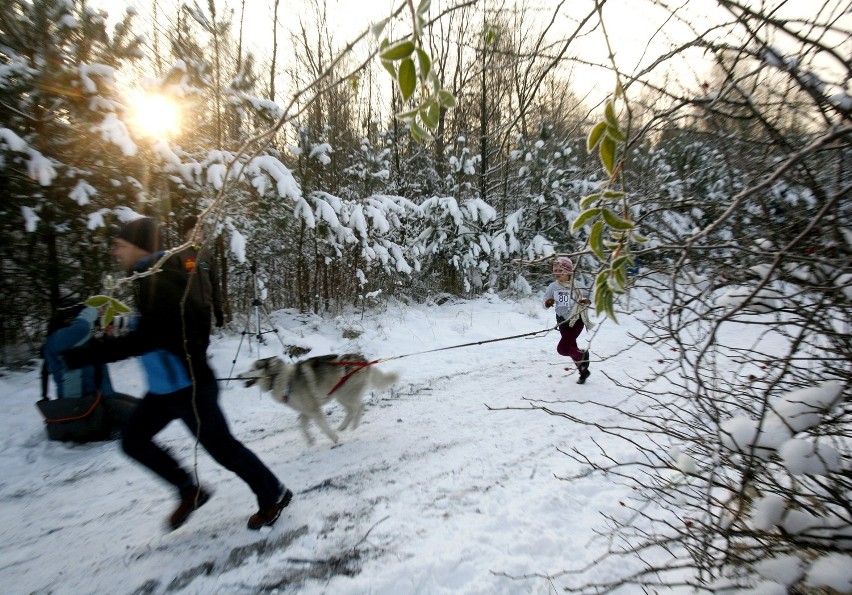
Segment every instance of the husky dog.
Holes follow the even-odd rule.
[[[346,416],[337,431],[342,431],[352,424],[353,429],[358,426],[363,408],[362,395],[370,389],[384,390],[399,380],[396,372],[383,372],[369,362],[361,354],[333,354],[314,357],[294,363],[288,363],[275,356],[255,361],[249,370],[239,375],[247,387],[258,385],[262,391],[271,393],[274,399],[297,410],[302,430],[309,444],[313,444],[313,439],[308,430],[309,421],[313,420],[334,443],[338,443],[338,436],[328,425],[322,406],[334,399],[346,409]]]

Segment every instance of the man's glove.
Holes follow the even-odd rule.
[[[224,323],[224,318],[223,313],[221,308],[216,308],[214,311],[215,325],[218,329],[222,327]]]
[[[554,299],[552,298],[548,298],[544,303],[545,307],[548,308],[552,307],[554,304]]]

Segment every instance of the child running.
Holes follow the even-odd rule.
[[[589,367],[589,351],[581,351],[577,345],[577,339],[581,331],[585,328],[591,331],[593,326],[588,317],[588,307],[591,303],[582,288],[578,287],[572,279],[574,269],[572,261],[566,257],[557,257],[553,263],[553,272],[555,279],[547,288],[544,295],[544,306],[548,308],[555,306],[556,319],[561,338],[557,346],[557,351],[560,355],[571,357],[577,366],[580,376],[577,383],[583,385],[590,374]]]

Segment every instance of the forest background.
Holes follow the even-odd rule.
[[[733,237],[794,238],[807,224],[825,188],[783,175],[751,193],[776,167],[829,130],[843,140],[848,114],[848,19],[840,2],[826,2],[814,15],[797,3],[780,2],[757,9],[726,2],[674,9],[661,2],[571,4],[427,3],[388,9],[385,28],[343,39],[328,24],[333,6],[310,1],[303,11],[269,2],[264,20],[257,2],[173,4],[154,1],[110,16],[81,2],[9,2],[2,12],[2,219],[3,364],[24,360],[43,337],[45,320],[63,297],[101,293],[112,226],[129,211],[158,217],[170,231],[169,246],[180,244],[175,221],[202,211],[220,261],[228,318],[247,310],[254,291],[249,264],[256,264],[268,307],[330,312],[379,293],[418,300],[438,291],[470,296],[487,289],[527,291],[547,269],[522,264],[557,252],[576,254],[580,270],[597,274],[602,247],[594,258],[587,242],[595,220],[576,225],[584,197],[603,187],[616,197],[608,212],[651,239],[634,257],[656,268],[669,264],[694,231],[707,229],[700,257],[690,254],[692,265],[735,276],[741,247],[716,247]],[[399,64],[375,57],[382,43],[414,41],[432,69],[414,93],[395,84]],[[179,123],[155,136],[137,119],[139,93],[158,93],[179,109]],[[603,117],[605,104],[620,121],[611,174],[587,146],[587,134]],[[814,147],[813,173],[842,186],[846,164],[839,149]],[[430,102],[433,82],[451,103]],[[427,120],[393,117],[419,107]],[[408,132],[411,124],[430,135],[420,143]],[[747,199],[730,213],[732,198],[745,191]],[[248,47],[267,47],[266,55],[250,54]]]
[[[413,303],[494,293],[530,295],[550,279],[547,259],[555,253],[571,255],[600,312],[613,319],[629,309],[630,289],[642,285],[668,307],[637,340],[653,345],[674,343],[681,356],[653,374],[676,385],[660,393],[647,378],[624,384],[657,404],[599,429],[621,435],[640,430],[691,445],[674,457],[691,481],[671,482],[672,460],[647,450],[643,461],[598,461],[576,454],[594,469],[638,481],[645,498],[676,505],[678,524],[665,514],[653,533],[633,532],[630,548],[683,546],[688,567],[717,577],[721,568],[744,568],[765,555],[795,555],[805,563],[821,553],[850,550],[850,252],[852,17],[845,1],[689,2],[591,0],[587,2],[401,2],[356,33],[331,25],[334,6],[317,1],[297,7],[270,0],[266,18],[246,17],[256,2],[143,3],[111,16],[79,0],[13,0],[0,6],[0,341],[4,368],[32,364],[51,313],[63,300],[105,292],[128,298],[108,251],[116,224],[140,213],[164,222],[169,247],[181,245],[176,223],[185,215],[200,213],[218,258],[230,325],[241,329],[257,291],[269,310],[291,309],[329,315],[390,300]],[[765,441],[765,428],[780,425],[804,440],[825,465],[804,478],[773,458],[779,444]],[[776,494],[790,511],[818,509],[819,521],[795,532],[749,518],[757,497]],[[791,393],[821,385],[817,420],[793,425],[774,408]],[[725,344],[718,330],[732,320],[760,325],[777,348]],[[166,97],[154,119],[165,125],[173,105],[180,119],[157,134],[137,114],[138,92]],[[752,371],[732,377],[721,371],[722,360]]]

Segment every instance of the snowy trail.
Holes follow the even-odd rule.
[[[172,495],[145,470],[129,462],[114,442],[70,447],[41,439],[39,420],[30,420],[33,399],[15,397],[22,407],[17,446],[6,446],[13,456],[0,487],[5,544],[0,547],[0,574],[7,593],[250,593],[267,592],[336,593],[549,593],[556,583],[542,577],[512,578],[579,567],[595,557],[588,544],[603,512],[617,515],[626,488],[595,479],[567,482],[558,478],[578,472],[577,464],[557,449],[592,447],[588,429],[529,407],[528,399],[551,401],[582,391],[602,401],[623,399],[625,395],[594,368],[588,384],[580,388],[554,351],[555,335],[405,358],[385,365],[403,374],[395,390],[368,396],[360,428],[344,431],[336,447],[314,426],[315,445],[307,446],[297,425],[295,412],[232,382],[220,396],[235,434],[256,452],[297,495],[274,528],[253,533],[243,526],[254,505],[252,494],[237,478],[214,464],[202,449],[197,452],[200,480],[214,488],[214,498],[178,531],[163,533],[162,522],[173,504]],[[371,354],[404,353],[547,328],[550,318],[527,305],[482,303],[436,309],[406,311],[366,332],[352,346]],[[192,464],[193,444],[180,424],[172,424],[160,435],[181,460]],[[315,345],[314,353],[330,352],[338,331],[319,322],[298,339]],[[216,342],[212,350],[216,370],[227,370],[238,340],[232,337]],[[595,353],[614,352],[626,329],[614,325],[595,338]],[[132,362],[117,366],[122,378],[138,384]],[[333,428],[343,419],[341,408],[329,409]],[[600,415],[573,405],[572,416]]]

